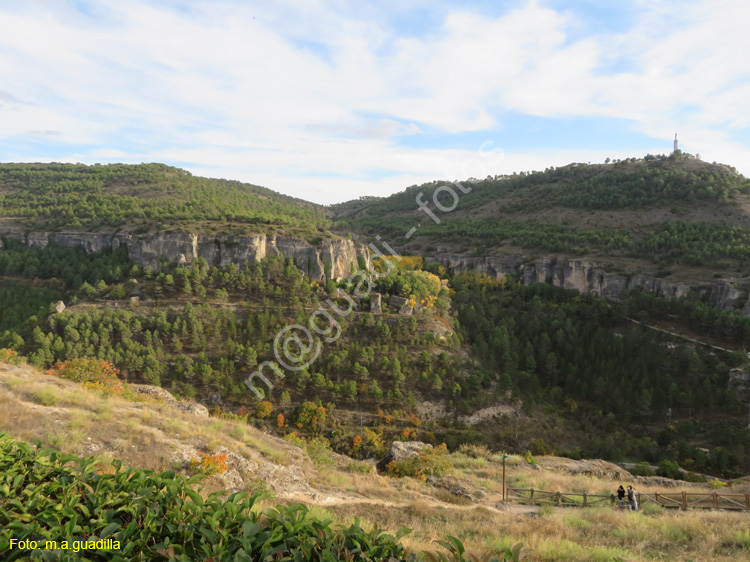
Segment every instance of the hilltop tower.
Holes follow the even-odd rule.
[[[678,144],[677,133],[675,134],[674,143],[673,152],[676,153],[678,149]]]

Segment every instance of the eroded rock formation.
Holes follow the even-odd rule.
[[[28,246],[44,247],[50,243],[68,247],[82,247],[89,253],[125,246],[132,261],[144,267],[155,267],[161,258],[183,264],[188,264],[199,258],[203,258],[212,266],[240,265],[246,261],[253,263],[267,256],[282,255],[287,258],[293,258],[297,266],[315,280],[334,279],[349,276],[351,266],[357,267],[358,258],[362,258],[368,268],[370,264],[369,251],[365,246],[346,239],[327,239],[313,245],[304,240],[263,234],[253,235],[203,235],[175,232],[163,232],[149,235],[139,236],[123,233],[110,234],[65,232],[49,233],[24,233],[14,230],[0,231],[0,236],[18,240]]]
[[[695,288],[683,282],[674,282],[642,274],[629,274],[607,271],[596,263],[587,260],[563,258],[547,256],[530,261],[527,256],[515,254],[484,257],[473,257],[443,253],[435,255],[431,258],[456,272],[472,270],[482,272],[498,279],[505,275],[515,275],[524,283],[548,283],[568,289],[574,289],[585,294],[594,294],[610,301],[618,301],[625,290],[640,287],[649,292],[668,298],[680,298],[695,290],[711,305],[724,310],[741,309],[744,314],[750,316],[750,306],[747,288],[728,280],[717,280],[711,283],[696,284]]]

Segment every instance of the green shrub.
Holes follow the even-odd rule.
[[[13,365],[17,365],[22,362],[23,358],[19,356],[15,350],[7,348],[2,348],[0,351],[0,363],[7,363]]]
[[[317,466],[319,470],[325,466],[330,466],[334,464],[331,447],[327,439],[318,437],[308,441],[305,446],[305,449],[309,457]]]
[[[415,559],[398,542],[409,530],[402,530],[392,536],[377,528],[369,532],[363,530],[357,521],[347,527],[333,527],[330,520],[316,519],[304,505],[277,506],[259,511],[252,509],[259,496],[240,492],[221,499],[222,492],[215,492],[204,499],[193,486],[203,475],[186,478],[172,471],[160,473],[123,467],[121,461],[113,461],[114,473],[99,473],[94,458],[83,459],[15,441],[4,433],[0,433],[0,549],[7,562],[34,559],[74,562],[84,559],[96,562],[126,562],[131,560],[184,562],[209,559],[215,562],[266,560],[306,560],[316,562],[339,560],[362,560],[403,562]],[[27,550],[10,547],[11,540],[33,539],[46,546],[46,541],[61,541],[112,540],[107,548],[79,550]],[[465,562],[463,543],[453,537],[447,537],[441,544],[456,562]],[[500,555],[507,561],[519,561],[520,544]],[[445,554],[437,554],[433,559],[447,561]]]
[[[56,376],[79,383],[91,389],[107,394],[121,395],[126,390],[123,382],[118,377],[119,371],[110,363],[104,360],[91,357],[81,357],[56,364],[47,372],[51,375]]]
[[[641,512],[646,515],[658,515],[663,514],[665,510],[662,506],[655,503],[648,502],[644,504],[641,509]]]
[[[705,476],[697,474],[689,470],[684,476],[684,480],[688,482],[695,483],[704,483],[708,481]]]
[[[85,550],[85,558],[92,561],[163,560],[187,561],[191,560],[244,561],[273,559],[338,560],[357,558],[376,560],[406,560],[406,553],[397,540],[409,531],[401,531],[394,537],[377,530],[367,533],[356,523],[347,527],[331,527],[331,521],[310,518],[308,508],[302,505],[280,506],[257,513],[251,510],[258,497],[236,492],[223,501],[216,492],[204,500],[192,486],[199,478],[187,479],[171,471],[158,474],[150,471],[123,468],[119,460],[112,463],[117,470],[112,474],[98,474],[94,458],[83,459],[46,450],[38,450],[0,434],[0,548],[8,562],[41,557],[43,552],[9,548],[11,539],[73,541],[111,539],[110,549]],[[53,558],[66,562],[83,559],[81,553],[71,550]]]
[[[573,460],[581,460],[583,457],[583,453],[581,447],[576,447],[576,448],[568,450],[561,451],[556,454],[561,457],[569,458]]]
[[[734,542],[736,547],[745,550],[750,551],[750,531],[739,531],[734,534]]]
[[[447,458],[447,446],[443,444],[431,449],[423,449],[419,454],[409,458],[389,463],[386,470],[389,475],[397,477],[402,477],[406,476],[424,480],[429,476],[441,476],[448,472],[452,467],[451,461]]]
[[[654,472],[651,468],[648,462],[643,461],[638,463],[633,467],[627,470],[633,475],[636,476],[654,476]]]
[[[367,463],[359,461],[353,460],[344,466],[343,470],[347,472],[363,474],[371,474],[375,471],[374,467]]]
[[[533,465],[537,464],[536,460],[535,459],[530,451],[527,451],[523,456],[527,464]]]
[[[531,448],[531,453],[535,455],[541,455],[539,456],[549,455],[553,454],[553,450],[549,446],[544,439],[540,438],[536,438],[532,443]]]
[[[709,487],[712,489],[722,489],[727,487],[727,483],[718,479],[714,479],[709,482]]]
[[[44,388],[34,393],[34,399],[41,404],[45,406],[50,406],[56,404],[59,400],[55,388]]]
[[[292,432],[284,436],[283,439],[288,442],[300,448],[305,449],[306,445],[306,441],[296,432]]]
[[[678,463],[665,459],[660,462],[657,471],[657,475],[668,478],[677,479],[682,479],[682,472],[679,467]]]

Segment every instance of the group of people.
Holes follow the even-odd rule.
[[[625,501],[627,496],[627,505],[629,510],[638,512],[639,508],[636,489],[631,485],[628,486],[626,491],[621,484],[617,490],[618,506],[620,509],[624,509],[626,505]]]

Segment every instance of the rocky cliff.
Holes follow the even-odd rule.
[[[712,283],[698,285],[694,287],[682,282],[673,282],[658,278],[640,274],[627,274],[608,272],[595,263],[585,260],[546,256],[530,261],[527,256],[516,254],[482,257],[471,257],[446,253],[438,253],[431,258],[456,272],[473,270],[482,272],[496,278],[511,274],[517,276],[525,283],[548,283],[568,289],[574,289],[586,294],[594,294],[610,301],[618,301],[625,290],[640,287],[659,296],[670,298],[677,298],[688,295],[694,289],[711,305],[724,310],[741,309],[744,314],[750,316],[750,303],[748,303],[748,289],[726,280],[717,280]]]
[[[337,239],[327,239],[313,245],[303,240],[262,234],[245,236],[225,235],[200,235],[187,233],[165,232],[142,236],[120,233],[113,234],[72,232],[40,233],[24,233],[14,230],[0,231],[0,237],[15,239],[28,246],[44,247],[51,242],[66,247],[82,247],[89,253],[111,248],[126,247],[131,260],[144,267],[155,267],[161,258],[186,265],[199,258],[204,258],[210,265],[223,266],[230,264],[239,265],[246,261],[253,263],[267,256],[282,255],[287,258],[293,258],[298,267],[313,279],[321,281],[330,278],[346,277],[350,271],[350,267],[358,265],[358,257],[362,258],[369,268],[370,262],[369,250],[365,246],[349,240]]]

